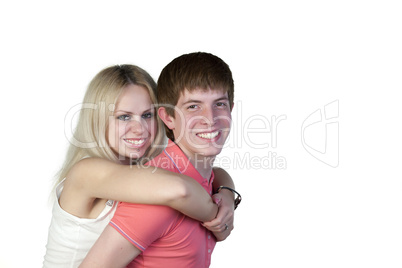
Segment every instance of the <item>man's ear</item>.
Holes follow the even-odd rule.
[[[168,114],[165,107],[160,107],[158,110],[158,114],[160,118],[169,129],[173,130],[174,128],[174,117]]]

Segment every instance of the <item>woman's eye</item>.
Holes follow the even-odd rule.
[[[126,121],[131,120],[131,116],[129,115],[121,115],[116,118],[119,120]]]
[[[151,118],[155,115],[153,113],[149,112],[148,113],[144,113],[142,116],[142,118],[147,119]]]

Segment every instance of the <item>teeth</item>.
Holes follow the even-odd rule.
[[[145,140],[143,139],[141,140],[126,140],[127,142],[135,145],[139,145],[143,143],[144,143]]]
[[[207,133],[200,133],[196,135],[200,137],[203,138],[208,139],[212,139],[216,137],[219,133],[219,131],[215,131],[217,132]]]

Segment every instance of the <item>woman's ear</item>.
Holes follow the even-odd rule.
[[[160,118],[169,129],[173,130],[175,125],[175,118],[167,113],[166,108],[164,107],[160,107],[158,110],[158,114]]]

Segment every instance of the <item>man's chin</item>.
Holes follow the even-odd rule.
[[[198,152],[198,156],[201,157],[209,158],[213,158],[220,154],[222,150],[221,148],[215,148],[213,149],[207,149],[201,150]]]

